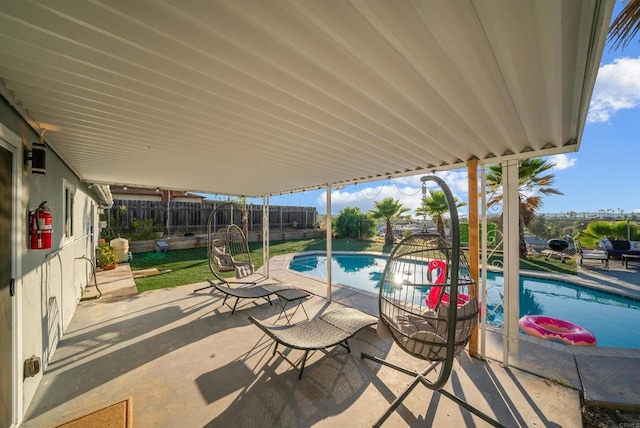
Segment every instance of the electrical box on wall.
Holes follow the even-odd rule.
[[[27,377],[32,377],[39,373],[41,369],[41,359],[32,354],[32,357],[28,358],[24,361],[24,376],[23,374],[24,379],[29,378]]]

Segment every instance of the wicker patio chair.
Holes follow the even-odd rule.
[[[281,290],[290,289],[295,287],[273,284],[257,285],[258,280],[250,281],[231,281],[223,276],[223,272],[235,272],[235,279],[241,279],[256,273],[253,265],[247,240],[241,229],[237,225],[233,224],[221,228],[218,232],[214,232],[213,225],[216,213],[221,209],[232,203],[220,205],[210,213],[207,223],[207,257],[209,268],[215,279],[208,281],[210,285],[193,290],[197,292],[209,288],[213,288],[224,294],[223,305],[227,304],[234,314],[238,303],[241,299],[256,299],[263,298],[272,304],[270,296]],[[229,297],[236,298],[232,306],[226,302]]]
[[[426,176],[422,178],[423,188],[423,198],[426,198],[426,181],[435,181],[444,193],[448,204],[451,224],[451,241],[445,240],[440,234],[423,231],[407,236],[396,245],[389,256],[379,287],[379,314],[378,332],[380,336],[391,336],[401,349],[412,356],[431,362],[423,372],[415,372],[363,352],[361,356],[414,377],[413,382],[395,400],[374,426],[380,426],[387,419],[418,384],[422,384],[454,401],[493,426],[501,426],[497,422],[454,395],[443,389],[451,373],[454,359],[466,346],[478,322],[478,301],[471,288],[475,283],[463,252],[460,247],[458,215],[454,199],[448,187],[443,180],[436,176]]]
[[[275,341],[273,356],[277,353],[295,368],[298,368],[297,364],[290,361],[277,349],[280,344],[293,349],[303,350],[304,354],[299,364],[299,374],[298,379],[302,377],[309,351],[321,350],[340,345],[346,348],[350,354],[348,340],[360,331],[368,326],[376,324],[379,319],[353,308],[344,308],[328,312],[317,318],[296,324],[281,326],[269,325],[252,317],[248,319]]]

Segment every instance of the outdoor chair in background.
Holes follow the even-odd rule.
[[[579,265],[583,267],[583,260],[593,260],[600,261],[601,265],[603,263],[606,270],[609,270],[609,257],[607,251],[603,250],[586,250],[582,248],[578,241],[574,241],[575,248],[579,258]]]
[[[255,285],[258,281],[229,281],[222,274],[226,272],[235,272],[236,279],[241,279],[249,276],[256,272],[252,263],[247,239],[242,231],[237,225],[233,224],[221,227],[217,232],[214,229],[214,224],[217,212],[233,203],[230,202],[217,206],[210,214],[207,221],[207,254],[208,264],[211,271],[218,283],[229,286],[230,284]],[[196,290],[194,291],[199,291],[208,288],[212,288],[213,284]]]
[[[235,279],[241,279],[247,277],[255,273],[255,269],[252,262],[247,240],[242,231],[237,225],[233,224],[220,230],[214,239],[208,242],[208,255],[209,263],[213,273],[220,280],[224,282],[228,282],[213,271],[223,272],[227,272],[231,271],[235,273]]]
[[[228,280],[223,274],[227,272],[234,272],[236,280],[243,279],[256,274],[251,258],[248,242],[243,232],[237,225],[233,224],[220,228],[218,232],[214,231],[214,219],[218,210],[231,204],[227,203],[219,206],[210,213],[207,223],[207,256],[209,268],[215,279],[208,281],[210,285],[193,290],[197,292],[209,288],[214,288],[225,295],[222,305],[227,304],[228,297],[235,298],[233,305],[228,305],[232,310],[232,315],[235,311],[238,303],[241,299],[256,299],[263,298],[272,304],[270,296],[281,290],[289,289],[294,287],[273,284],[257,285],[260,279],[241,281]]]

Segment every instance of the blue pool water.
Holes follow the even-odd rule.
[[[566,282],[556,281],[521,275],[520,280],[520,315],[544,315],[564,319],[585,327],[595,335],[598,341],[598,346],[640,348],[640,302],[588,288],[577,286]],[[386,257],[371,255],[332,255],[332,278],[335,282],[378,294],[380,280],[386,263]],[[487,296],[487,321],[491,326],[502,327],[502,297],[504,281],[502,274],[488,271]],[[325,255],[294,256],[288,268],[319,278],[326,278],[326,267],[327,259]]]

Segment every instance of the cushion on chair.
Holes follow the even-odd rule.
[[[612,250],[613,248],[609,239],[602,239],[598,241],[599,247],[604,250]]]
[[[214,261],[218,268],[221,272],[232,271],[235,269],[234,259],[229,255],[225,254],[220,254],[213,257]]]
[[[626,251],[630,250],[630,242],[627,240],[615,240],[609,239],[614,250],[621,251]]]
[[[255,270],[253,264],[248,262],[243,262],[239,263],[235,263],[234,267],[235,269],[235,273],[236,279],[239,279],[244,278],[253,274]]]

